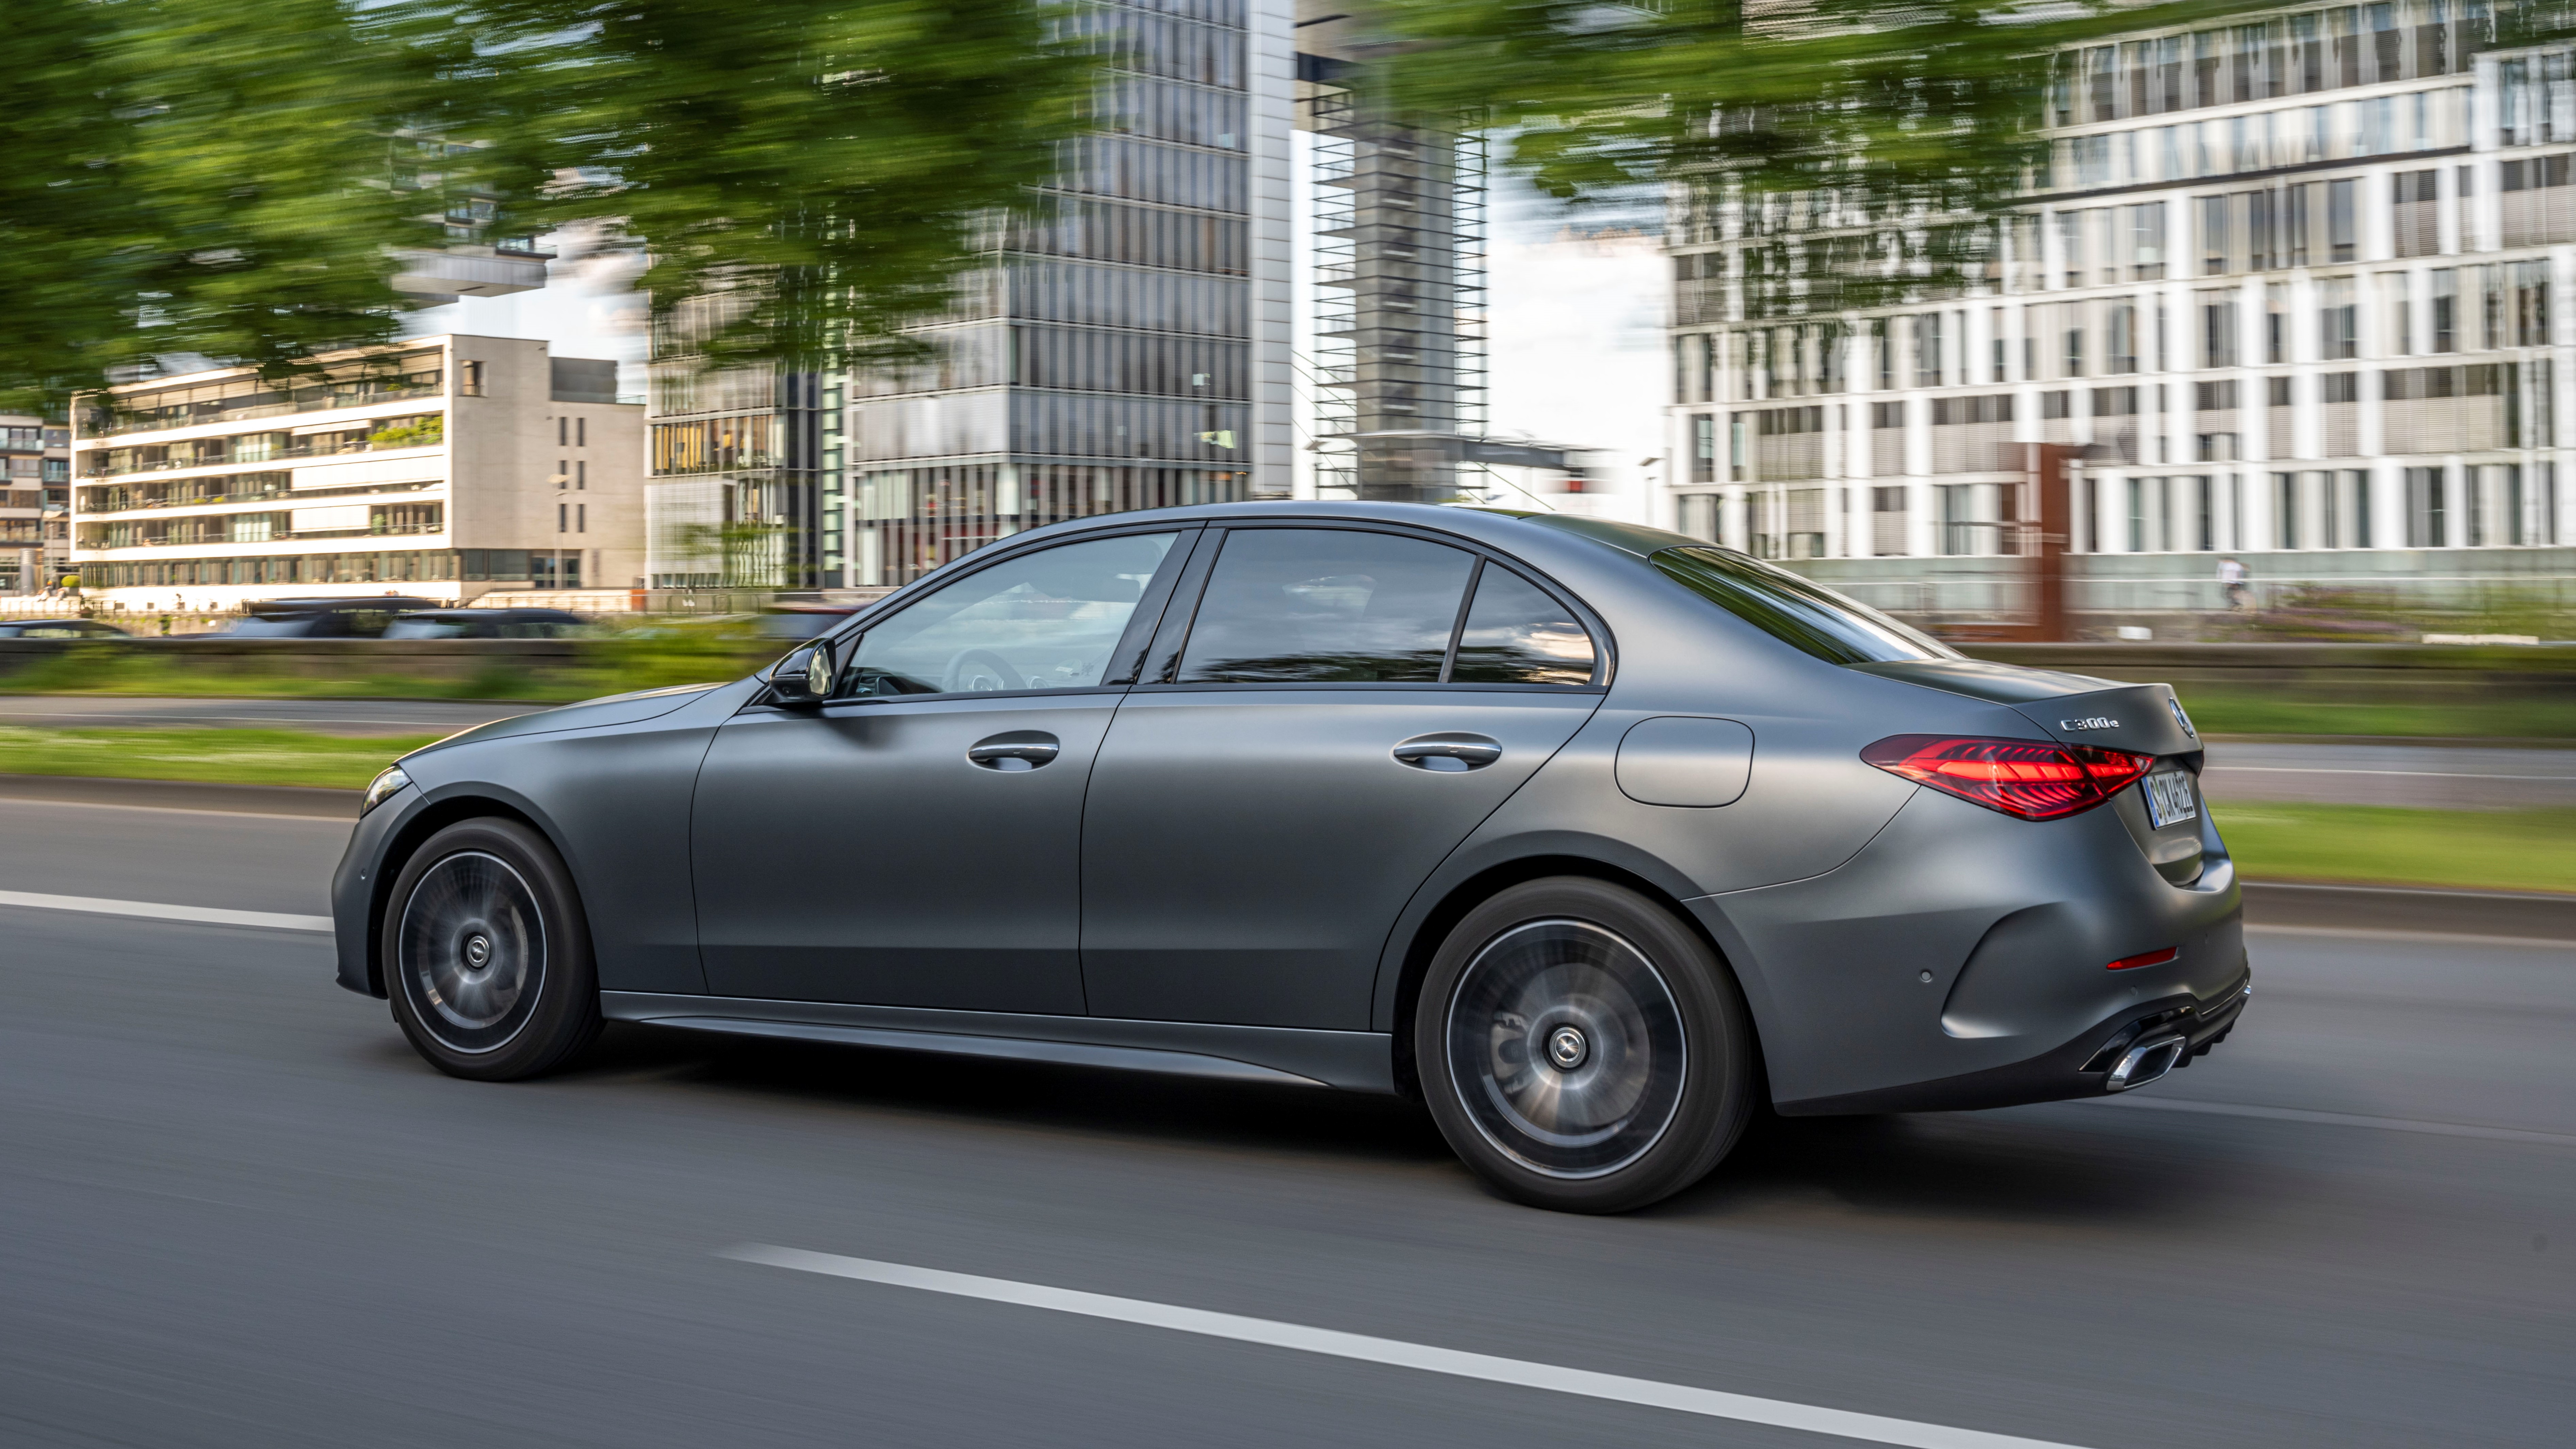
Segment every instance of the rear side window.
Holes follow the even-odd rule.
[[[1793,573],[1734,552],[1712,548],[1687,547],[1662,550],[1651,556],[1657,568],[1689,589],[1776,638],[1817,657],[1839,664],[1959,658],[1957,652],[1877,611]]]
[[[1595,647],[1587,631],[1567,607],[1513,572],[1489,563],[1483,569],[1461,634],[1451,682],[1583,685],[1590,683],[1595,667]]]
[[[1178,679],[1182,683],[1438,682],[1477,558],[1463,550],[1396,535],[1337,529],[1242,529],[1229,533],[1198,605]]]

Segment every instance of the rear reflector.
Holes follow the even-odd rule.
[[[2179,951],[2175,946],[2135,955],[2108,963],[2106,969],[2114,971],[2167,964],[2178,959]]]
[[[2099,747],[2021,740],[1902,734],[1879,741],[1860,752],[1865,762],[1980,805],[2022,818],[2040,820],[2069,816],[2099,805],[2144,775],[2154,763],[2153,756]]]

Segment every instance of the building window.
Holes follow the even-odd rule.
[[[575,419],[576,437],[576,446],[586,446],[586,418]]]
[[[461,396],[483,396],[485,391],[484,378],[484,363],[480,361],[460,360],[456,363],[456,393]]]
[[[2340,474],[2344,482],[2342,491],[2348,500],[2347,510],[2350,520],[2349,534],[2353,548],[2372,548],[2371,474],[2366,470],[2345,470]]]
[[[2412,548],[2436,548],[2446,546],[2447,526],[2446,468],[2434,466],[2405,468],[2407,519],[2406,546]]]
[[[568,531],[567,525],[569,505],[558,503],[558,534],[564,533]]]
[[[575,531],[579,533],[586,533],[586,504],[576,505],[576,524]]]
[[[586,473],[587,465],[586,460],[575,460],[574,467],[575,485],[577,490],[586,490]]]
[[[2352,277],[2325,279],[2320,285],[2320,357],[2326,361],[2358,358],[2357,308]]]
[[[1691,481],[1695,483],[1712,483],[1716,481],[1716,418],[1714,414],[1702,413],[1692,415],[1692,428]]]
[[[2233,292],[2213,289],[2198,293],[2202,320],[2202,367],[2231,367],[2237,365],[2237,345],[2236,306]]]

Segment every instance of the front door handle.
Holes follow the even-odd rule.
[[[1437,772],[1457,772],[1483,767],[1501,758],[1502,748],[1498,741],[1481,735],[1460,732],[1417,736],[1397,744],[1392,752],[1394,758],[1405,765]]]
[[[1001,772],[1022,772],[1040,767],[1054,760],[1061,752],[1060,740],[1051,735],[1034,731],[1023,731],[992,736],[971,746],[967,753],[968,760],[977,766]]]

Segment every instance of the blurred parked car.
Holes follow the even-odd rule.
[[[856,611],[854,607],[817,604],[793,604],[780,606],[761,617],[759,628],[762,635],[784,641],[801,641],[818,637]]]
[[[543,608],[457,608],[427,610],[403,614],[383,630],[383,639],[514,638],[566,638],[583,630],[587,625],[581,617],[562,610]]]
[[[285,599],[254,602],[248,606],[249,616],[218,635],[200,637],[380,638],[398,616],[439,608],[436,600],[391,594],[342,598]]]
[[[90,620],[73,618],[69,619],[37,619],[0,622],[0,638],[62,638],[131,637],[128,632],[110,625]]]

